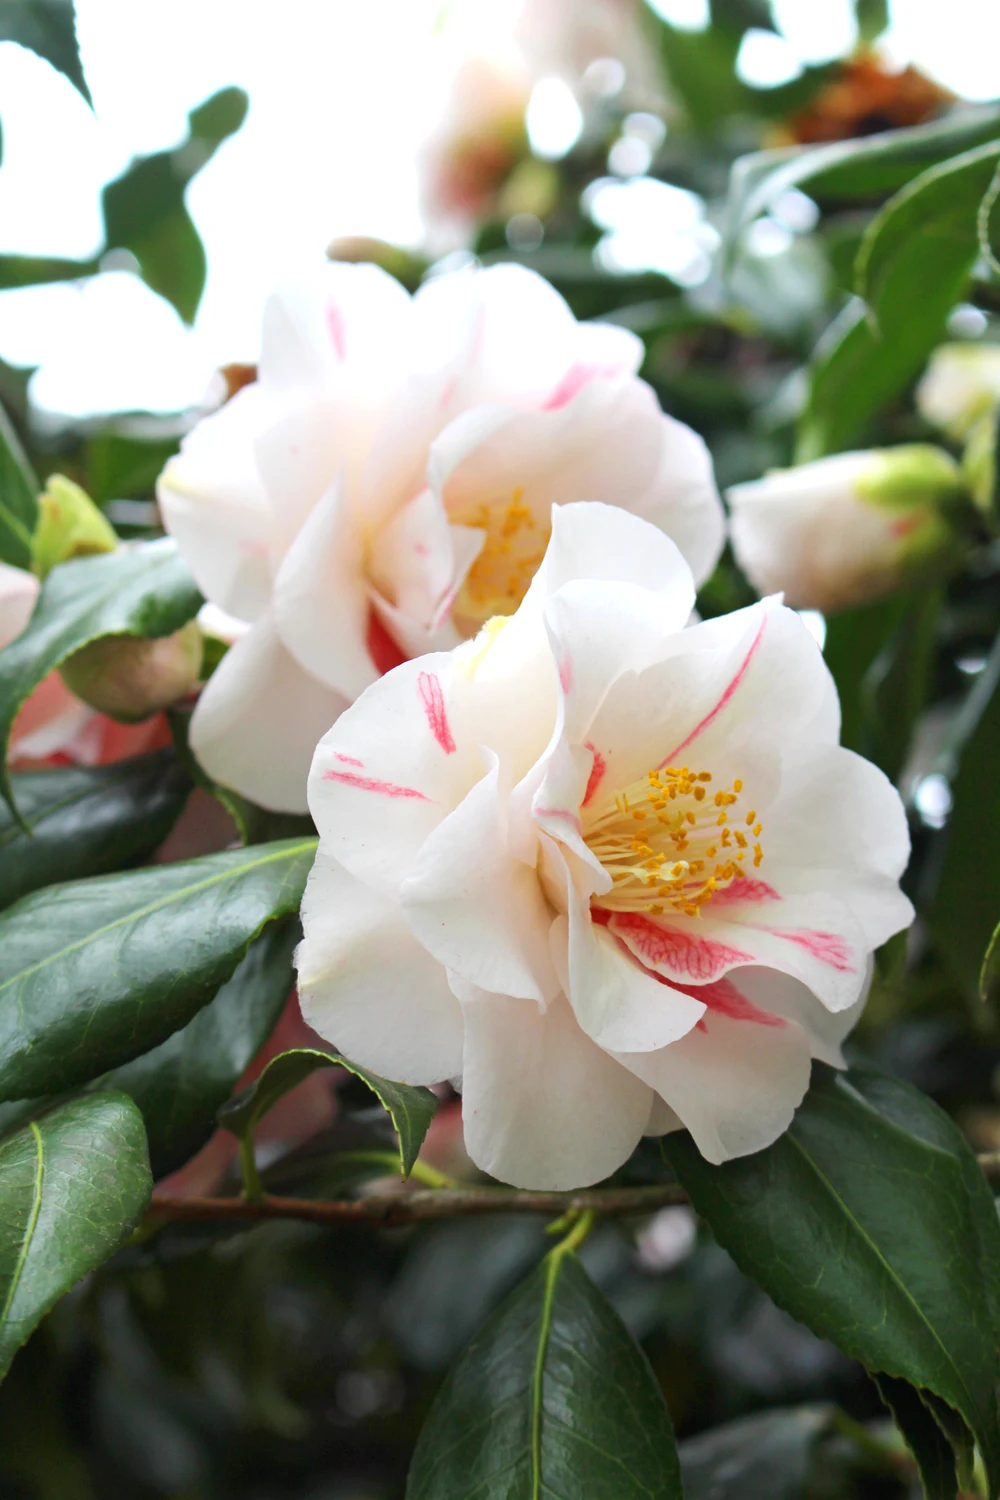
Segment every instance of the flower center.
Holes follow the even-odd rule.
[[[468,573],[453,605],[452,618],[462,635],[474,635],[483,623],[494,616],[513,614],[521,602],[542,560],[549,539],[550,525],[540,522],[523,500],[524,486],[517,486],[507,504],[483,502],[452,515],[451,519],[458,524],[481,529],[487,534],[484,545]]]
[[[648,772],[646,777],[614,795],[613,801],[598,812],[585,833],[585,842],[614,881],[611,891],[594,899],[596,905],[608,910],[662,914],[670,910],[696,917],[718,892],[747,877],[747,864],[759,867],[764,857],[759,839],[763,830],[755,810],[738,808],[744,783],[736,778],[731,789],[711,791],[711,773],[670,766]]]

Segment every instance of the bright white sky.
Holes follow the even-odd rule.
[[[69,83],[40,60],[12,44],[0,44],[0,115],[4,161],[0,170],[0,251],[83,257],[100,244],[99,192],[136,155],[173,145],[185,134],[187,111],[223,85],[240,84],[252,99],[247,123],[193,182],[187,202],[208,250],[209,280],[194,331],[185,330],[171,309],[124,271],[102,275],[89,283],[0,293],[0,357],[24,365],[42,365],[32,390],[38,405],[73,415],[140,407],[170,411],[198,399],[218,364],[256,356],[261,305],[270,285],[293,265],[319,256],[334,235],[364,232],[415,245],[422,237],[413,149],[437,120],[455,58],[470,44],[482,48],[518,7],[513,0],[329,0],[120,0],[76,0],[81,51],[96,107],[93,115]],[[996,0],[949,0],[947,27],[935,0],[894,0],[889,49],[898,61],[912,60],[962,95],[983,100],[1000,94],[1000,3]],[[786,44],[766,40],[744,58],[747,72],[775,82],[798,62],[820,61],[848,49],[854,41],[851,0],[775,0]],[[706,0],[653,0],[657,8],[681,25],[703,25]],[[441,30],[442,9],[451,9],[451,25]]]

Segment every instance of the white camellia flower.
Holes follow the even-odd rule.
[[[917,388],[916,401],[918,409],[928,422],[942,429],[958,442],[964,441],[979,418],[992,411],[1000,404],[1000,344],[951,343],[936,349]]]
[[[731,515],[731,541],[739,566],[761,594],[782,591],[790,606],[832,612],[876,597],[898,586],[908,574],[951,545],[953,531],[941,512],[941,502],[964,493],[959,468],[949,454],[930,445],[913,444],[892,449],[842,453],[784,470],[772,471],[759,480],[730,487],[726,493]]]
[[[691,574],[673,542],[645,522],[618,509],[590,503],[554,511],[548,553],[519,611],[455,650],[403,664],[370,687],[318,745],[308,787],[321,844],[303,903],[304,940],[296,956],[304,1016],[348,1056],[396,1080],[425,1084],[451,1079],[462,1088],[466,1147],[481,1169],[522,1187],[567,1189],[601,1180],[627,1159],[641,1135],[687,1126],[705,1157],[716,1162],[764,1148],[786,1129],[808,1086],[812,1057],[842,1067],[840,1045],[864,1002],[873,951],[913,917],[897,884],[910,848],[902,802],[880,770],[840,746],[836,688],[800,617],[774,599],[685,630],[694,595]]]
[[[643,345],[623,328],[576,321],[562,298],[541,277],[512,265],[440,275],[413,296],[374,265],[330,264],[271,299],[266,309],[259,379],[194,429],[159,480],[162,514],[208,600],[251,627],[216,668],[194,712],[190,743],[210,774],[268,808],[304,811],[308,768],[315,743],[340,711],[390,664],[459,643],[491,617],[517,608],[545,551],[552,505],[612,495],[617,504],[645,517],[676,540],[699,581],[709,574],[722,548],[723,518],[707,451],[698,435],[661,412],[651,388],[635,377]]]

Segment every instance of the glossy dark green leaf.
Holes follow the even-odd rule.
[[[6,807],[0,804],[0,908],[46,885],[122,869],[148,856],[164,840],[183,808],[193,784],[170,748],[147,755],[94,768],[71,766],[42,771],[14,773],[11,778],[15,801],[31,832],[27,833]]]
[[[391,1082],[335,1053],[306,1048],[288,1050],[272,1059],[256,1081],[218,1112],[219,1123],[236,1135],[244,1138],[251,1135],[261,1117],[283,1096],[317,1068],[333,1066],[343,1067],[366,1084],[376,1095],[391,1118],[398,1137],[402,1176],[409,1176],[437,1107],[437,1097],[427,1088]]]
[[[883,770],[890,780],[896,781],[903,767],[918,717],[925,707],[932,685],[941,608],[941,590],[930,585],[913,597],[896,631],[865,674],[863,686],[864,725],[863,753]]]
[[[31,540],[37,518],[38,483],[6,413],[0,407],[0,561],[23,568],[30,567],[32,559]]]
[[[46,675],[88,642],[114,633],[156,638],[176,631],[196,614],[203,599],[172,538],[121,547],[114,553],[71,560],[55,568],[44,581],[33,616],[23,634],[0,652],[0,763],[5,755],[11,730],[21,704]],[[16,811],[7,771],[0,769],[0,788],[12,809]]]
[[[232,86],[218,92],[189,114],[189,138],[172,150],[136,159],[122,176],[106,186],[102,196],[107,248],[125,249],[137,258],[143,279],[154,290],[171,302],[186,323],[194,320],[204,286],[207,265],[203,246],[185,205],[185,191],[190,180],[211,159],[221,142],[241,128],[249,102],[245,92]]]
[[[711,1428],[678,1445],[685,1500],[798,1500],[805,1493],[809,1467],[818,1439],[830,1430],[830,1407],[804,1406],[756,1414]]]
[[[406,1491],[407,1500],[475,1500],[488,1496],[513,1500],[577,1500],[682,1500],[681,1480],[671,1425],[664,1399],[645,1357],[618,1316],[590,1280],[574,1254],[557,1246],[489,1319],[448,1375],[417,1442]]]
[[[979,988],[980,998],[985,1002],[994,1000],[1000,987],[1000,922],[994,930],[982,964]]]
[[[895,191],[932,166],[988,142],[1000,135],[1000,105],[957,111],[927,125],[828,144],[819,147],[789,148],[759,152],[738,159],[733,168],[729,195],[727,232],[731,245],[736,244],[743,229],[789,188],[797,187],[824,204],[880,197]]]
[[[976,680],[964,707],[953,722],[950,740],[941,756],[940,770],[949,777],[953,802],[946,827],[938,836],[943,846],[936,889],[927,915],[935,941],[949,968],[970,997],[977,995],[981,981],[983,956],[990,946],[997,921],[997,898],[1000,891],[1000,798],[995,793],[1000,755],[1000,641],[998,637],[985,668]]]
[[[841,741],[845,747],[863,754],[869,730],[870,702],[866,688],[866,677],[880,655],[888,650],[894,635],[901,626],[911,602],[907,595],[897,592],[889,597],[833,616],[828,620],[823,655],[836,683],[842,714]]]
[[[814,1082],[789,1131],[765,1151],[715,1167],[705,1162],[687,1135],[667,1136],[664,1149],[694,1204],[739,1266],[787,1311],[869,1369],[905,1381],[951,1408],[976,1436],[989,1475],[991,1498],[1000,1491],[1000,1429],[997,1406],[1000,1357],[1000,1229],[992,1195],[966,1142],[948,1116],[910,1085],[865,1067],[844,1075],[814,1064]]]
[[[276,1026],[295,983],[291,957],[301,934],[297,920],[291,919],[267,927],[211,1002],[189,1022],[160,1045],[101,1079],[100,1087],[127,1093],[141,1109],[146,1127],[154,1176],[159,1177],[182,1166],[204,1143],[216,1129],[216,1112]]]
[[[861,438],[884,405],[904,390],[920,371],[933,347],[944,334],[947,317],[962,294],[978,254],[977,210],[992,178],[1000,150],[996,141],[928,169],[882,207],[863,237],[857,260],[857,289],[861,300],[850,304],[823,337],[810,366],[807,400],[800,423],[798,457],[801,462],[849,447]]]
[[[0,1144],[0,1377],[7,1372],[14,1355],[43,1316],[66,1291],[115,1252],[129,1237],[148,1201],[152,1186],[142,1117],[130,1099],[111,1093],[71,1100],[29,1124]]]
[[[188,1022],[228,980],[252,941],[269,922],[296,913],[315,850],[315,840],[293,840],[211,855],[196,860],[52,886],[23,899],[0,915],[0,1100],[14,1100],[58,1092],[94,1078],[156,1046]]]
[[[883,1400],[890,1411],[917,1465],[921,1478],[925,1500],[954,1500],[958,1484],[954,1449],[920,1395],[904,1381],[882,1375],[876,1378],[875,1383]]]
[[[100,270],[100,259],[76,260],[56,257],[3,254],[0,258],[0,288],[5,290],[49,283],[69,281],[97,275]]]
[[[0,7],[0,41],[13,41],[33,51],[66,76],[88,103],[93,104],[83,71],[76,34],[75,12],[72,0],[5,0]]]

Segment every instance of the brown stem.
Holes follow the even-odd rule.
[[[260,1203],[241,1198],[173,1198],[154,1195],[147,1216],[147,1224],[165,1220],[230,1220],[293,1219],[322,1224],[360,1222],[386,1226],[484,1213],[516,1212],[563,1216],[569,1212],[646,1213],[667,1205],[687,1202],[687,1196],[677,1183],[654,1186],[583,1191],[575,1193],[535,1192],[485,1187],[462,1187],[450,1189],[420,1189],[410,1192],[383,1192],[352,1200],[321,1201],[266,1195]]]
[[[503,1212],[534,1213],[557,1217],[584,1212],[607,1214],[649,1213],[665,1206],[688,1203],[688,1196],[678,1183],[660,1185],[585,1190],[574,1193],[540,1192],[488,1187],[462,1187],[376,1193],[353,1200],[322,1201],[265,1195],[260,1202],[241,1198],[177,1198],[154,1195],[146,1217],[146,1228],[157,1228],[167,1221],[290,1219],[320,1224],[361,1223],[389,1226],[476,1214]],[[977,1159],[989,1182],[1000,1181],[1000,1151],[981,1154]]]

